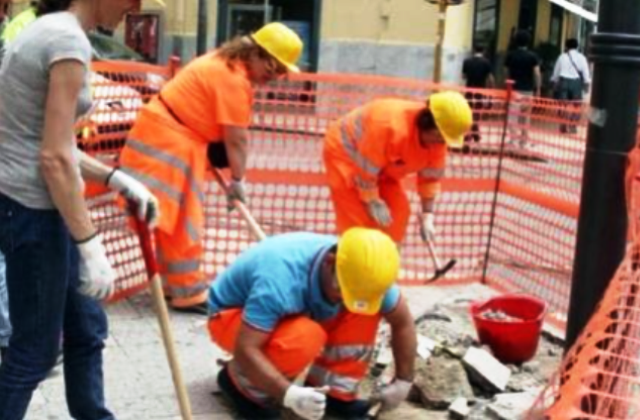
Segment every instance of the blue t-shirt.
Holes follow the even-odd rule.
[[[331,303],[323,296],[320,283],[320,267],[326,253],[337,244],[337,237],[312,233],[290,233],[268,238],[241,254],[211,285],[209,296],[209,311],[212,315],[226,309],[243,307],[243,320],[255,328],[270,333],[280,320],[286,316],[303,314],[321,323],[335,317],[344,308],[342,304]],[[381,309],[381,313],[389,313],[397,306],[400,296],[400,289],[395,284],[386,292]]]

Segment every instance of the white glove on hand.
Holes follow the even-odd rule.
[[[134,202],[137,204],[137,217],[148,224],[150,228],[154,228],[157,224],[159,216],[159,204],[157,198],[151,193],[147,187],[133,177],[118,169],[114,169],[107,179],[107,183],[108,187],[121,193],[125,198]]]
[[[232,179],[228,185],[228,189],[227,198],[228,203],[227,205],[228,211],[232,211],[235,207],[234,200],[238,200],[243,203],[247,202],[246,201],[245,184],[243,180],[238,180]]]
[[[424,213],[421,218],[420,223],[420,235],[422,239],[425,243],[429,237],[431,240],[435,240],[436,231],[434,223],[434,214],[429,212],[430,213]]]
[[[292,410],[299,416],[306,420],[320,420],[324,415],[326,403],[326,393],[330,389],[326,387],[319,389],[308,387],[302,387],[295,385],[291,385],[287,390],[283,402],[283,406]]]
[[[382,402],[384,410],[391,410],[397,408],[402,402],[406,400],[413,385],[412,382],[396,379],[394,382],[383,388],[380,394],[380,401]]]
[[[392,222],[392,217],[390,213],[389,209],[386,203],[382,200],[378,198],[367,202],[367,207],[369,215],[382,227],[388,227]]]
[[[106,250],[102,242],[102,235],[98,234],[85,242],[77,244],[80,255],[79,273],[80,285],[79,290],[82,294],[95,299],[102,300],[109,297],[113,292],[116,273],[107,258]]]

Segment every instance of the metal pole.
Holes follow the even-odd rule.
[[[440,0],[439,5],[438,23],[436,44],[435,48],[434,67],[433,79],[434,83],[438,83],[441,81],[442,69],[442,62],[443,46],[445,34],[446,26],[446,13],[448,5],[447,2],[449,0]]]
[[[198,0],[197,32],[197,47],[196,51],[198,56],[202,55],[207,52],[208,47],[207,36],[208,26],[208,0]]]
[[[638,93],[640,89],[640,0],[606,0],[599,3],[599,33],[592,35],[589,55],[595,64],[590,117],[585,158],[581,201],[566,340],[566,350],[572,346],[593,313],[623,257],[625,252],[628,225],[624,182],[628,152],[635,146],[638,117]]]

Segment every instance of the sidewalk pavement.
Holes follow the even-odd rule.
[[[181,419],[172,381],[150,295],[144,293],[107,307],[110,324],[110,335],[105,352],[105,367],[106,397],[110,408],[118,420],[177,420]],[[215,379],[218,368],[215,360],[224,353],[210,342],[206,328],[206,319],[201,316],[170,312],[176,344],[195,420],[230,420],[234,418],[220,401],[211,393],[218,388]],[[65,403],[62,367],[57,367],[51,378],[45,381],[35,393],[26,420],[70,420]],[[450,299],[481,299],[493,293],[481,284],[448,287],[426,286],[409,288],[410,292],[405,292],[414,315],[418,315],[437,303]]]

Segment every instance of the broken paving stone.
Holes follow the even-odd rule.
[[[459,360],[443,356],[433,356],[426,363],[418,359],[416,362],[416,376],[414,381],[420,400],[425,407],[437,410],[445,410],[459,397],[464,397],[468,399],[474,399],[474,395],[466,373],[462,365]]]
[[[432,420],[445,420],[447,417],[440,417],[432,415],[432,413],[428,413],[425,409],[417,405],[407,402],[403,402],[399,407],[393,410],[381,412],[377,418],[379,420],[423,420],[427,419]]]
[[[506,393],[496,395],[494,401],[487,406],[485,410],[493,418],[499,420],[519,420],[524,419],[529,409],[533,406],[540,391],[540,387],[526,392],[514,393]]]
[[[468,400],[463,397],[459,397],[453,402],[449,408],[449,415],[451,419],[458,420],[462,420],[466,419],[469,415],[471,411],[468,404]]]
[[[473,383],[485,391],[492,392],[496,391],[501,392],[505,391],[511,375],[511,370],[496,359],[490,353],[480,348],[470,347],[462,360],[464,365],[469,373],[469,377]]]

